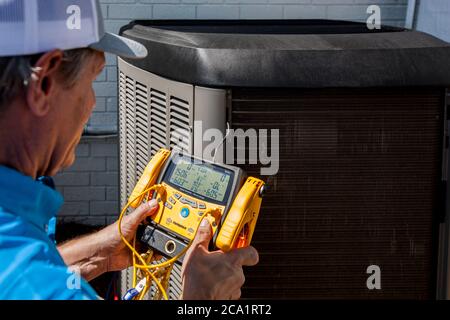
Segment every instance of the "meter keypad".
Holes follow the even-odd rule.
[[[175,193],[174,196],[176,199],[180,199],[181,198],[181,194],[179,193]]]
[[[197,208],[197,202],[193,200],[183,197],[180,200],[181,203],[190,205],[193,208]]]
[[[169,208],[167,209],[172,209],[172,205],[168,202],[166,202],[165,205],[165,207]]]
[[[171,197],[169,197],[169,202],[172,202],[170,203],[175,204],[176,202],[176,200]]]
[[[206,205],[203,203],[199,203],[198,206],[199,209],[206,209]]]

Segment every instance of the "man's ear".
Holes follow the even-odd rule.
[[[55,85],[57,82],[57,71],[59,68],[63,59],[63,52],[60,50],[53,50],[42,55],[34,65],[32,77],[28,81],[26,92],[26,98],[28,106],[32,113],[39,117],[44,116],[50,111],[50,101],[52,96],[55,92]]]

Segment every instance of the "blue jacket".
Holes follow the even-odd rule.
[[[97,299],[96,293],[89,284],[66,266],[53,241],[48,237],[47,232],[48,223],[51,218],[55,217],[63,202],[62,196],[56,191],[10,168],[0,166],[0,299],[28,300],[33,299]]]

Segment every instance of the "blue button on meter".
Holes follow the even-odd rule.
[[[185,207],[186,208],[184,208],[180,211],[180,215],[184,218],[187,218],[188,217],[190,212],[189,213],[189,209]]]

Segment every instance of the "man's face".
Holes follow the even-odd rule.
[[[65,89],[61,84],[56,92],[52,102],[56,107],[52,109],[53,126],[56,126],[58,137],[54,151],[53,158],[56,166],[52,166],[51,171],[48,175],[53,175],[61,169],[72,165],[75,160],[75,150],[80,140],[84,127],[88,120],[95,106],[95,94],[92,86],[93,82],[103,69],[105,64],[105,58],[103,53],[95,52],[95,55],[87,60],[85,65],[79,67],[82,68],[79,79],[74,86]]]

